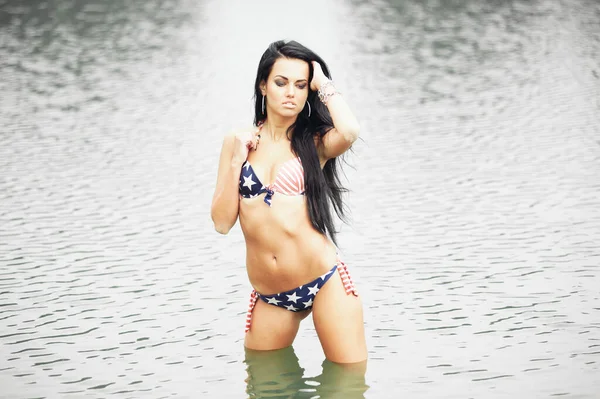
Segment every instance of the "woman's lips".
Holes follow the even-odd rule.
[[[295,103],[291,102],[285,102],[281,105],[283,105],[283,107],[290,108],[295,108]]]

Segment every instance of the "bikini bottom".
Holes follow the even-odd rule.
[[[331,270],[321,276],[310,282],[285,292],[268,295],[261,294],[253,290],[250,297],[249,307],[247,313],[245,330],[246,334],[250,329],[252,318],[252,313],[258,299],[260,299],[269,304],[283,308],[289,311],[297,312],[311,309],[315,296],[337,269],[339,273],[347,295],[351,294],[359,296],[353,282],[348,272],[347,267],[339,258]]]

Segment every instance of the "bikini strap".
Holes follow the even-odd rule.
[[[337,261],[338,265],[337,269],[339,273],[347,295],[351,293],[355,296],[358,296],[358,292],[348,271],[346,264],[338,257]]]
[[[250,298],[249,305],[246,317],[245,333],[249,332],[251,326],[252,314],[254,308],[258,299],[258,293],[253,289],[251,293]]]

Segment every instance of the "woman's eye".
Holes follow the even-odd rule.
[[[275,81],[276,85],[280,87],[282,87],[286,84],[282,81]]]
[[[306,84],[301,84],[297,86],[299,89],[304,89],[306,86]]]

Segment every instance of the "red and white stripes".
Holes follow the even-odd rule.
[[[275,181],[272,186],[275,192],[293,196],[302,194],[305,190],[304,181],[304,171],[299,157],[284,162],[279,169]]]
[[[255,306],[258,299],[258,295],[256,291],[252,290],[250,297],[250,300],[248,309],[246,317],[245,333],[247,333],[250,329],[252,316],[252,312]]]
[[[344,262],[340,259],[338,259],[338,265],[337,269],[340,275],[343,284],[345,289],[346,295],[351,293],[355,296],[359,296],[351,277]]]

